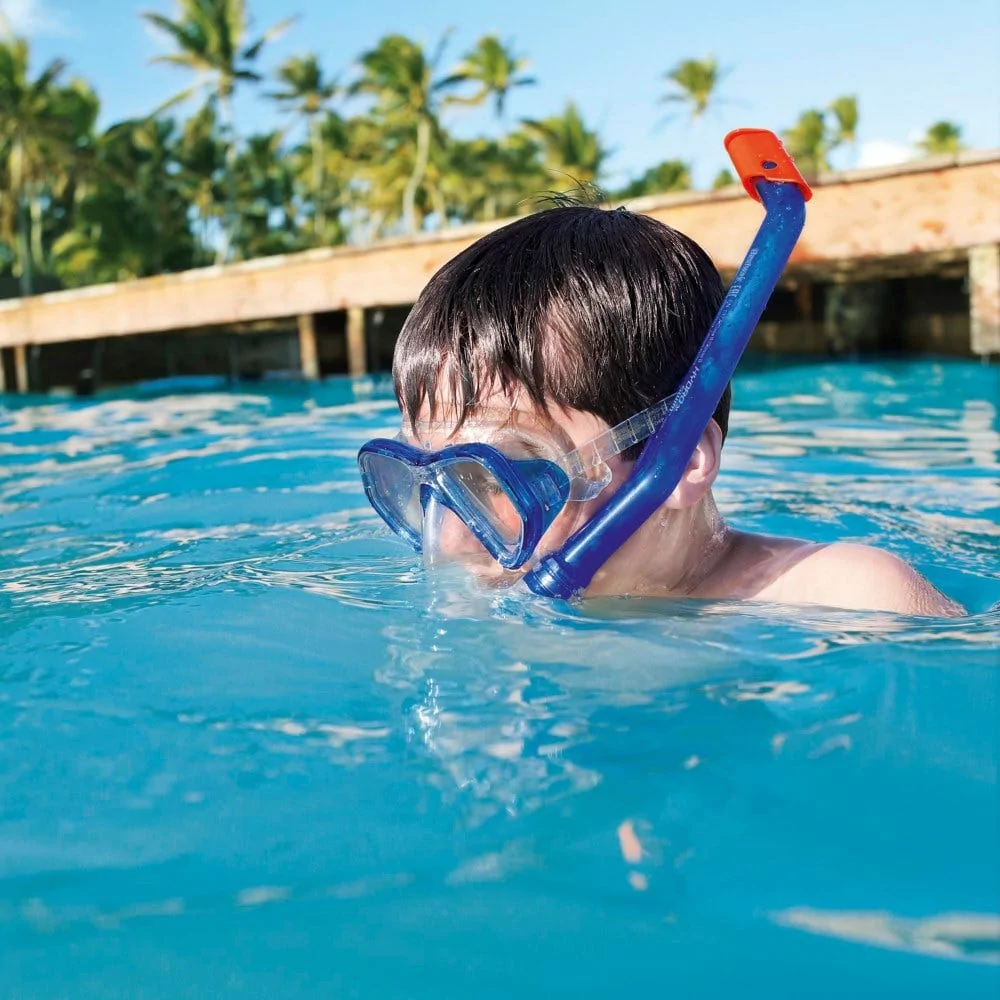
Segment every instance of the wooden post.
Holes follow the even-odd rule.
[[[827,351],[833,354],[843,354],[845,344],[844,313],[845,284],[832,280],[827,286],[825,291],[823,327]]]
[[[228,365],[229,371],[228,376],[230,384],[235,384],[239,382],[241,369],[240,346],[239,334],[230,332],[226,340]]]
[[[969,281],[971,346],[973,353],[979,355],[1000,354],[1000,245],[990,244],[971,248],[969,252]]]
[[[0,347],[0,393],[6,392],[6,379],[4,363],[4,348]]]
[[[314,317],[311,313],[298,315],[298,326],[299,356],[301,372],[304,379],[311,381],[319,379],[320,375]]]
[[[794,295],[796,303],[801,319],[809,321],[813,319],[813,286],[812,282],[805,280],[800,283],[796,289]]]
[[[29,388],[28,381],[28,372],[26,347],[22,344],[17,344],[14,348],[16,391],[20,393],[27,393]]]
[[[365,333],[365,319],[363,307],[354,306],[347,309],[347,339],[348,371],[351,376],[357,376],[366,374],[367,368],[367,349]]]

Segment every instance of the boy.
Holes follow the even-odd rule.
[[[555,208],[520,219],[480,239],[435,273],[410,313],[396,347],[393,372],[410,464],[394,462],[392,454],[361,459],[368,496],[389,523],[431,559],[458,559],[482,577],[501,583],[517,579],[529,565],[518,561],[556,550],[597,512],[628,477],[648,431],[634,432],[654,420],[642,413],[672,394],[691,364],[723,298],[722,279],[704,251],[689,238],[649,218],[624,211],[577,206]],[[728,427],[731,393],[728,387],[671,497],[601,567],[583,594],[742,599],[947,616],[963,613],[905,562],[880,550],[846,542],[824,545],[739,532],[726,525],[711,495]],[[536,487],[537,495],[560,490],[558,513],[524,554],[526,527],[504,457],[521,469],[564,469]],[[505,456],[484,468],[475,447],[448,453],[441,475],[420,466],[424,450],[487,444]],[[450,502],[439,502],[431,494],[431,481]]]

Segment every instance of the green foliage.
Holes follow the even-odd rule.
[[[955,155],[964,148],[961,138],[961,126],[949,121],[939,121],[929,126],[924,137],[918,142],[917,147],[925,155]]]
[[[713,180],[711,187],[713,191],[721,190],[736,185],[739,181],[730,169],[724,168],[718,172]]]
[[[820,173],[829,170],[828,154],[830,149],[830,136],[824,111],[817,109],[808,109],[801,114],[795,125],[784,133],[784,142],[803,175],[808,178],[813,178]]]
[[[587,127],[576,105],[571,101],[566,104],[563,114],[539,120],[525,120],[523,124],[527,138],[540,142],[544,167],[550,175],[550,186],[557,191],[566,191],[582,185],[598,183],[610,152],[601,142],[597,132]]]
[[[180,167],[174,121],[149,119],[117,124],[97,139],[93,166],[78,183],[71,226],[52,242],[51,271],[68,285],[124,280],[170,271],[186,269],[203,262],[188,220],[189,202],[179,175]]]
[[[261,78],[252,68],[264,45],[278,37],[294,19],[282,21],[250,43],[246,37],[249,21],[245,0],[175,0],[179,15],[173,20],[155,12],[143,12],[142,17],[174,43],[175,52],[157,57],[152,61],[175,65],[204,75],[215,99],[227,100],[233,96],[237,81],[259,82]]]
[[[306,246],[299,234],[296,214],[294,180],[288,159],[281,154],[281,132],[250,136],[235,165],[237,201],[241,207],[241,225],[238,232],[237,255],[248,258],[284,253],[302,249]]]
[[[98,109],[97,97],[83,81],[74,81],[66,86],[59,85],[66,66],[60,59],[49,62],[34,80],[30,79],[28,42],[20,38],[0,39],[0,192],[0,241],[7,243],[14,273],[19,277],[22,294],[32,293],[34,270],[45,266],[45,208],[64,193],[87,160],[89,140]]]
[[[267,95],[291,112],[305,119],[309,133],[309,150],[294,157],[296,164],[288,164],[287,168],[294,174],[298,166],[299,183],[303,185],[306,198],[311,205],[311,245],[320,245],[334,241],[339,233],[336,226],[332,232],[328,221],[331,205],[328,191],[324,125],[321,115],[330,103],[341,92],[337,82],[326,78],[316,55],[289,58],[278,70],[278,78],[285,88]],[[302,172],[303,160],[307,160],[307,175]]]
[[[351,77],[330,75],[314,53],[285,59],[265,94],[284,116],[283,130],[240,138],[231,103],[235,90],[262,82],[258,56],[290,22],[253,34],[246,0],[174,0],[173,17],[150,11],[141,16],[168,40],[172,49],[154,60],[182,68],[193,76],[193,85],[147,117],[97,131],[98,97],[84,81],[68,79],[66,63],[56,58],[33,72],[26,40],[0,37],[0,275],[15,275],[27,295],[37,274],[72,285],[131,279],[231,259],[259,256],[521,214],[561,195],[595,197],[612,153],[573,101],[558,114],[522,121],[498,135],[458,138],[448,130],[452,117],[478,107],[503,120],[512,93],[534,83],[527,60],[496,35],[483,35],[449,70],[444,65],[448,34],[430,52],[403,34],[388,34],[361,55]],[[808,109],[785,135],[790,149],[807,175],[827,169],[830,150],[857,143],[857,98],[843,95],[823,109]],[[695,123],[720,100],[717,87],[725,74],[711,57],[681,61],[665,75],[672,88],[660,103],[684,105]],[[654,165],[613,194],[620,200],[691,188],[691,164],[671,158]],[[918,145],[928,155],[961,150],[960,127],[938,121]],[[198,94],[202,98],[183,121],[169,118],[166,109]],[[713,190],[738,183],[727,169],[713,181]]]
[[[689,164],[679,160],[666,160],[648,169],[638,178],[631,181],[614,195],[619,199],[627,200],[659,193],[678,192],[690,190],[692,186],[690,168]]]
[[[319,114],[338,93],[339,88],[336,81],[327,79],[316,55],[312,54],[302,57],[293,57],[287,60],[280,66],[277,74],[279,82],[283,84],[283,89],[269,94],[268,96],[294,111],[307,117]]]
[[[238,239],[240,220],[236,204],[235,168],[239,141],[232,105],[232,98],[238,82],[259,82],[262,78],[252,69],[264,45],[280,36],[294,19],[282,21],[250,43],[246,37],[249,21],[245,0],[177,0],[178,16],[175,21],[154,12],[143,13],[141,17],[173,41],[175,52],[157,57],[153,61],[178,66],[196,74],[196,84],[176,96],[169,104],[185,100],[202,88],[208,88],[210,101],[218,104],[222,118],[226,160],[226,205],[222,235],[216,257],[218,263],[227,259],[232,248],[240,245]]]
[[[436,213],[448,222],[459,223],[475,219],[491,220],[523,213],[531,208],[533,198],[551,185],[543,166],[539,147],[525,132],[517,131],[499,140],[480,138],[467,141],[453,139],[448,145],[441,160],[432,163],[430,173],[435,193],[433,201]]]
[[[805,177],[813,179],[820,173],[830,171],[829,153],[843,145],[856,146],[859,115],[857,98],[852,95],[844,95],[837,98],[824,109],[809,109],[803,112],[794,126],[784,133],[784,142]]]
[[[692,122],[697,122],[718,99],[717,89],[725,74],[719,67],[715,58],[710,56],[703,59],[687,59],[678,63],[664,75],[664,79],[671,85],[671,90],[661,98],[661,103],[667,104],[678,103],[686,105]]]
[[[394,206],[384,205],[380,211],[383,221],[400,221],[405,232],[412,233],[422,228],[427,212],[425,206],[429,193],[423,185],[432,153],[441,148],[443,135],[440,114],[452,100],[448,92],[453,91],[460,81],[454,77],[438,77],[438,66],[444,52],[447,35],[441,39],[433,56],[428,58],[420,45],[401,35],[389,35],[360,57],[361,75],[351,87],[351,93],[371,96],[373,100],[372,117],[382,124],[390,157],[370,164],[367,179],[374,188],[399,192],[400,204],[398,218]]]
[[[520,73],[527,64],[494,36],[484,36],[449,76],[438,73],[448,38],[446,34],[429,58],[420,45],[402,35],[389,35],[360,57],[361,74],[351,87],[351,93],[371,97],[371,127],[358,130],[363,145],[357,150],[361,181],[370,193],[370,233],[420,231],[432,215],[442,222],[453,218],[458,205],[478,205],[487,217],[509,199],[495,173],[505,164],[511,166],[510,152],[520,143],[481,143],[474,148],[493,161],[480,164],[469,190],[459,191],[448,175],[448,163],[467,162],[471,146],[450,139],[441,121],[445,111],[457,105],[480,105],[492,97],[497,115],[502,113],[510,89],[534,82]],[[553,119],[536,130],[542,142],[554,142],[546,128],[557,120]],[[477,88],[470,96],[459,93],[470,82]]]
[[[833,134],[831,138],[831,147],[843,144],[854,145],[857,140],[857,130],[859,118],[859,111],[857,97],[853,95],[845,95],[837,98],[829,105],[828,110],[833,118]]]
[[[512,88],[536,84],[535,79],[522,73],[530,66],[528,60],[515,54],[512,45],[505,45],[495,34],[482,37],[455,70],[449,80],[457,82],[471,81],[477,84],[477,89],[471,97],[466,99],[469,103],[478,104],[492,97],[495,114],[501,118],[504,114],[507,99]]]

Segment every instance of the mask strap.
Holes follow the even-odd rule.
[[[605,463],[655,434],[670,409],[676,394],[672,394],[611,428],[562,457],[559,463],[569,475],[573,485],[571,500],[588,500],[597,496],[610,482],[611,474]],[[604,466],[604,474],[598,478],[592,478],[591,472]]]

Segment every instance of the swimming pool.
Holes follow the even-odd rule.
[[[768,365],[748,358],[736,383],[736,411],[718,500],[738,526],[827,539],[848,537],[893,548],[971,610],[968,618],[944,621],[749,605],[607,601],[574,608],[515,593],[472,594],[449,578],[433,584],[367,508],[353,464],[357,446],[395,421],[386,385],[349,381],[144,399],[139,392],[87,401],[5,398],[0,416],[0,997],[521,997],[641,995],[775,997],[824,996],[995,997],[1000,984],[1000,808],[997,793],[1000,564],[998,370],[964,361]]]

